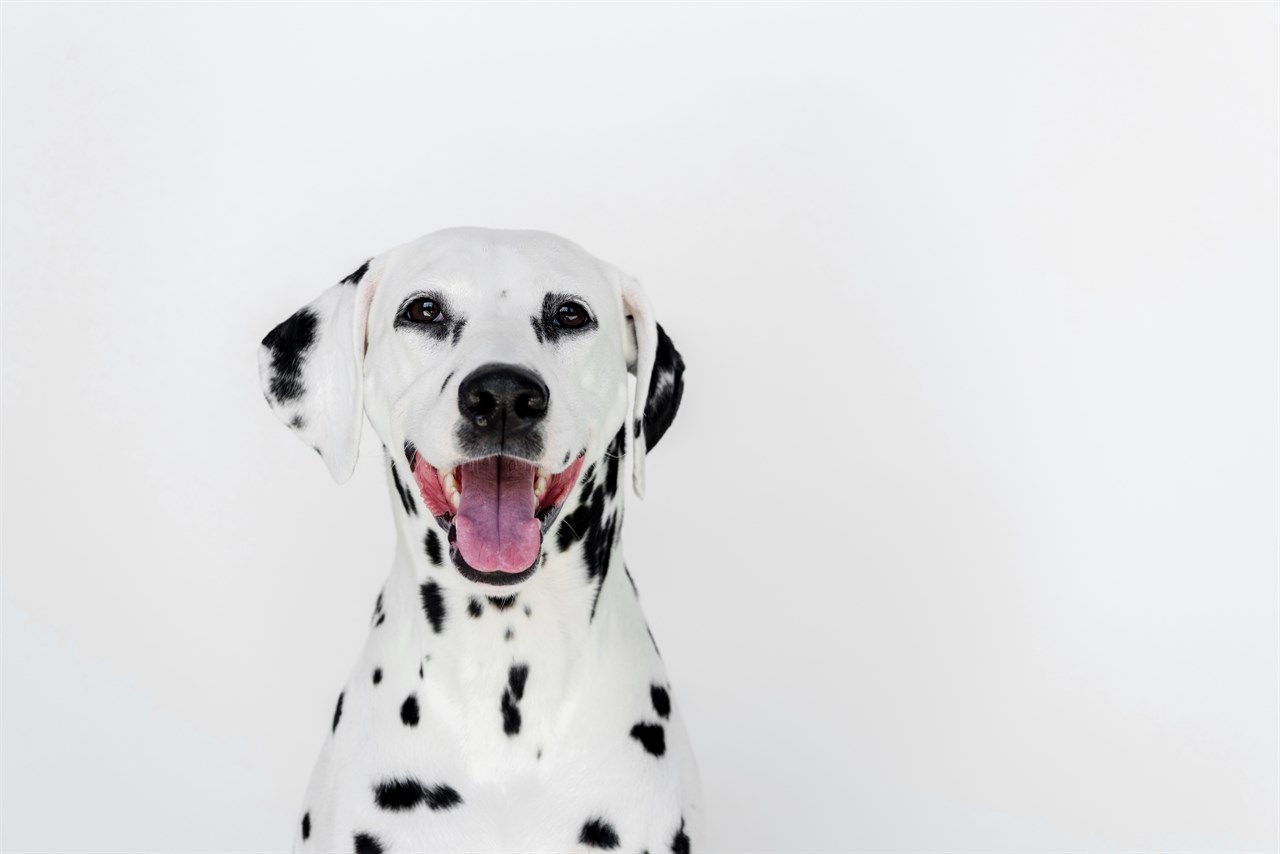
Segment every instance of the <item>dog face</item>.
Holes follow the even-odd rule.
[[[535,572],[543,538],[577,483],[584,461],[599,459],[624,424],[631,423],[634,485],[643,491],[643,456],[672,422],[682,391],[683,362],[657,323],[638,283],[564,239],[540,232],[455,229],[431,234],[374,258],[267,334],[259,355],[264,394],[280,418],[318,451],[340,483],[353,471],[364,414],[392,453],[402,450],[419,496],[448,538],[454,563],[465,576],[479,583],[510,584]],[[627,371],[637,376],[633,418],[628,418]],[[398,490],[409,490],[392,462]]]

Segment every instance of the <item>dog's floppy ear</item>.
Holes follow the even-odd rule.
[[[276,415],[319,453],[337,482],[342,483],[351,477],[356,463],[363,420],[363,368],[368,310],[381,269],[376,259],[372,259],[271,330],[262,341],[258,352],[260,379],[265,397]]]
[[[636,377],[632,427],[633,488],[638,496],[644,497],[644,463],[647,450],[654,447],[672,423],[682,398],[684,361],[661,326],[656,321],[652,307],[639,282],[628,276],[622,275],[623,304],[632,340],[628,341],[628,368]]]

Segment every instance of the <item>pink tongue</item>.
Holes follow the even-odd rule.
[[[526,462],[507,457],[494,456],[461,466],[461,500],[456,519],[457,546],[467,564],[478,571],[515,573],[530,568],[538,557],[540,545],[539,525],[534,516],[536,501],[533,489],[534,467]]]

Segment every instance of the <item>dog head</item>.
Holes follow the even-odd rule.
[[[601,458],[619,431],[630,434],[634,489],[643,495],[645,451],[656,444],[673,420],[683,391],[683,361],[658,323],[639,283],[568,241],[547,233],[464,228],[436,232],[375,257],[272,330],[259,348],[260,374],[266,398],[278,416],[321,455],[338,483],[351,477],[365,415],[387,448],[402,451],[418,495],[447,537],[453,562],[465,577],[482,584],[509,584],[525,579],[537,569],[543,539],[580,478],[584,462]],[[392,461],[392,474],[403,501],[410,489]],[[627,372],[636,377],[636,391],[628,413]]]

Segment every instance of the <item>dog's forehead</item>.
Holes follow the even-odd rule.
[[[383,288],[398,296],[422,290],[441,289],[457,295],[488,300],[495,298],[540,302],[546,292],[563,292],[600,300],[614,293],[618,286],[608,267],[571,241],[546,232],[465,228],[458,228],[432,233],[390,251]]]

